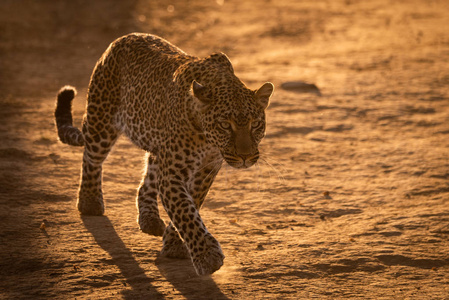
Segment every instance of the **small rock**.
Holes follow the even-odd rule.
[[[321,96],[321,92],[315,84],[301,81],[291,81],[289,82],[285,82],[281,84],[281,88],[285,90],[292,91],[300,93],[314,93],[320,96]]]

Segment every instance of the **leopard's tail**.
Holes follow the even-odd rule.
[[[69,86],[64,86],[59,92],[57,98],[55,113],[55,117],[57,130],[59,138],[62,143],[68,144],[74,146],[84,146],[84,138],[82,132],[77,128],[73,126],[72,122],[72,114],[71,110],[72,102],[76,94],[76,88]]]

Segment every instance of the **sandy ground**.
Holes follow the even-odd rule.
[[[0,299],[96,299],[113,298],[136,299],[338,299],[342,298],[385,299],[447,299],[449,294],[449,38],[449,5],[447,1],[420,0],[321,1],[229,1],[109,1],[65,0],[61,1],[1,0],[0,8]],[[243,171],[223,167],[201,212],[206,224],[221,243],[226,257],[224,267],[211,276],[197,277],[189,260],[160,259],[161,239],[140,233],[136,221],[135,195],[143,169],[143,153],[123,137],[105,163],[104,188],[107,210],[104,217],[81,217],[75,208],[82,149],[59,144],[54,129],[53,112],[55,96],[61,85],[72,84],[80,90],[74,105],[75,124],[81,123],[88,81],[95,62],[113,39],[130,32],[150,32],[163,36],[191,54],[202,56],[221,50],[230,57],[240,78],[253,89],[271,80],[277,87],[268,114],[268,131],[262,147],[263,159],[257,166]],[[298,80],[317,84],[321,94],[282,90],[281,83]]]

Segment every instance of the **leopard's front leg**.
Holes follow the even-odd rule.
[[[186,259],[191,258],[187,247],[184,241],[181,237],[178,231],[174,226],[172,222],[166,227],[163,236],[163,246],[161,251],[161,255],[169,258]]]
[[[175,177],[167,177],[161,179],[159,188],[162,196],[162,202],[174,226],[177,230],[184,241],[189,253],[196,271],[198,275],[203,275],[210,274],[218,270],[223,264],[224,256],[219,243],[208,231],[203,222],[192,198],[186,190],[183,183]]]

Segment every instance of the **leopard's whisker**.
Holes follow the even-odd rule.
[[[218,165],[215,165],[211,171],[207,174],[204,180],[206,180],[211,176],[216,176],[216,175],[220,169],[221,168],[221,164],[216,164]]]
[[[278,160],[272,158],[265,155],[261,155],[261,160],[268,164],[270,164],[270,168],[271,167],[277,170],[277,174],[278,173],[282,175],[282,177],[284,177],[282,174],[288,173],[288,167],[284,164]]]
[[[257,169],[258,176],[257,177],[257,192],[262,194],[262,199],[264,195],[264,193],[262,192],[261,177],[261,172],[260,163],[258,162],[256,162],[255,166]]]
[[[267,161],[272,162],[272,164],[277,166],[281,166],[284,171],[286,170],[286,167],[284,163],[283,163],[278,160],[274,159],[271,157],[265,154],[260,156],[263,160]]]
[[[264,158],[262,157],[260,158],[262,162],[263,162],[271,168],[277,175],[278,179],[280,179],[282,183],[285,183],[285,179],[281,172],[278,170]]]
[[[214,167],[222,164],[223,160],[221,158],[210,162],[206,164],[200,168],[198,169],[198,173],[199,172],[209,167],[210,166],[214,166]]]

